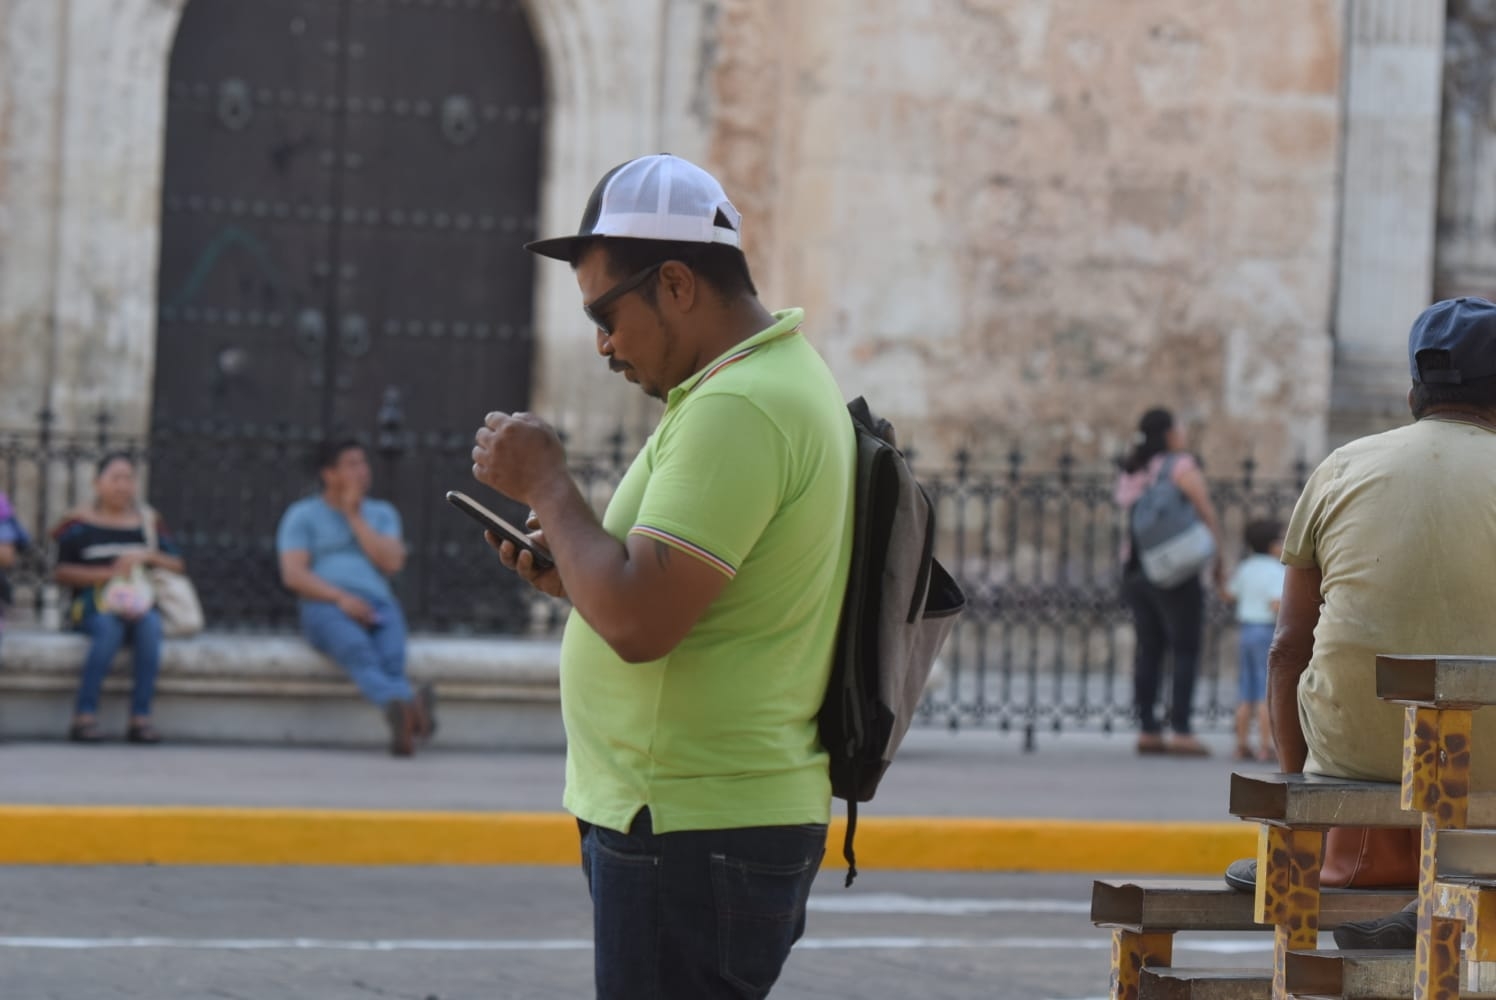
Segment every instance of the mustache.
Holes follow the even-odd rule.
[[[619,362],[615,360],[609,359],[607,363],[610,370],[615,373],[620,373],[627,370],[632,367],[630,364]]]

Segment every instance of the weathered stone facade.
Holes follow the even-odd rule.
[[[1037,456],[1065,447],[1097,460],[1122,448],[1141,409],[1166,402],[1188,421],[1206,455],[1223,463],[1254,452],[1265,471],[1324,453],[1329,422],[1338,295],[1375,255],[1377,215],[1364,215],[1363,236],[1348,229],[1343,140],[1357,104],[1356,80],[1344,73],[1353,20],[1347,0],[1263,0],[1194,4],[1167,0],[547,0],[526,5],[546,63],[549,108],[540,231],[570,231],[597,176],[619,160],[666,148],[716,168],[746,217],[745,241],[766,301],[807,307],[810,333],[829,357],[848,395],[866,393],[923,448],[968,445],[988,460],[1016,445]],[[44,405],[69,427],[107,406],[129,430],[147,427],[153,357],[165,67],[182,0],[8,0],[0,19],[0,426],[27,425]],[[599,364],[565,267],[541,266],[536,287],[536,407],[585,439],[619,418],[647,425],[655,407]],[[1481,134],[1445,137],[1444,151],[1496,148],[1487,121]],[[1481,212],[1487,187],[1467,165],[1458,184]],[[1440,0],[1397,0],[1380,7],[1418,19]],[[1370,73],[1431,72],[1418,53]],[[1433,270],[1431,249],[1393,268]],[[1377,197],[1404,199],[1395,177]],[[1443,43],[1422,33],[1419,53]],[[1384,319],[1405,331],[1409,314]],[[1427,107],[1408,126],[1428,127]]]
[[[1446,40],[1446,59],[1443,92],[1442,173],[1439,199],[1438,236],[1435,284],[1438,297],[1466,294],[1496,295],[1496,3],[1491,0],[1452,0]]]
[[[866,392],[939,447],[964,442],[989,459],[1017,444],[1032,454],[1068,445],[1083,455],[1107,455],[1122,447],[1140,410],[1163,401],[1191,422],[1206,453],[1237,457],[1250,450],[1270,459],[1321,450],[1330,372],[1329,315],[1336,212],[1342,4],[1328,0],[1258,4],[1105,3],[1034,0],[882,3],[725,2],[721,38],[771,40],[723,47],[717,71],[714,153],[734,190],[749,190],[770,219],[748,233],[775,298],[804,303],[848,393]]]

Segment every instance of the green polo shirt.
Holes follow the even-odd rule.
[[[625,475],[604,513],[603,528],[620,540],[639,532],[703,561],[728,578],[726,587],[680,644],[665,658],[645,664],[626,664],[574,610],[567,624],[561,648],[561,698],[568,743],[565,808],[589,823],[625,832],[640,809],[648,806],[655,832],[828,822],[830,797],[827,757],[818,740],[816,717],[826,687],[851,554],[855,437],[838,386],[822,358],[799,331],[803,310],[776,312],[776,323],[720,357],[671,392],[661,422]]]

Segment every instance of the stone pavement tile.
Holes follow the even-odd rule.
[[[559,811],[565,763],[560,753],[444,752],[437,748],[409,760],[395,760],[378,751],[178,744],[144,748],[115,744],[89,747],[60,743],[0,743],[0,803],[209,805],[363,809]],[[911,732],[873,802],[863,806],[863,815],[1034,817],[1205,821],[1226,819],[1228,775],[1239,765],[1229,760],[1230,736],[1210,733],[1203,737],[1217,753],[1210,758],[1137,757],[1131,734],[1064,733],[1044,736],[1035,752],[1025,753],[1017,734],[922,729]]]

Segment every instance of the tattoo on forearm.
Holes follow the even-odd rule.
[[[667,568],[669,564],[671,551],[671,547],[666,543],[656,540],[654,543],[657,565],[662,569]]]

